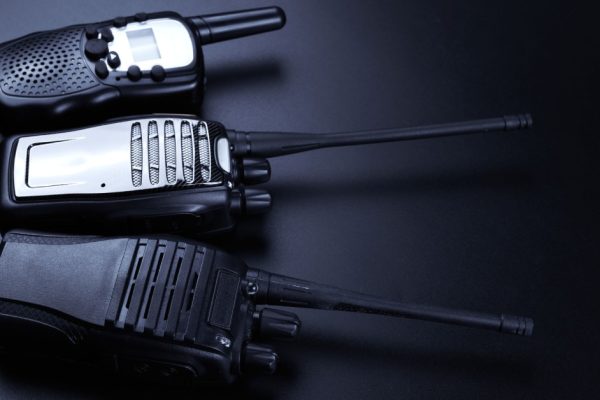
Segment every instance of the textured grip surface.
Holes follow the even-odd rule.
[[[96,325],[103,326],[119,268],[129,239],[118,239],[87,241],[80,238],[55,238],[47,236],[23,235],[6,235],[0,261],[0,298],[51,308],[73,317]]]
[[[17,318],[35,321],[52,327],[62,332],[71,343],[78,343],[85,337],[87,330],[80,325],[75,324],[52,313],[26,305],[2,300],[0,300],[0,316],[13,316]]]

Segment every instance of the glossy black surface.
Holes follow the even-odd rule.
[[[599,261],[598,117],[594,87],[598,66],[593,57],[598,46],[596,17],[590,8],[557,2],[420,1],[416,2],[308,1],[276,1],[287,13],[287,25],[280,31],[206,47],[207,89],[202,115],[236,130],[338,131],[424,124],[531,111],[535,128],[529,131],[341,149],[329,149],[272,160],[272,182],[268,183],[275,203],[269,214],[246,220],[231,236],[212,241],[244,257],[250,266],[404,300],[491,311],[504,310],[531,316],[537,321],[532,339],[424,323],[350,314],[302,310],[303,330],[297,341],[276,343],[281,359],[279,372],[274,376],[248,377],[233,388],[187,391],[136,384],[81,370],[0,359],[0,398],[73,398],[92,399],[127,395],[222,399],[227,395],[270,399],[341,398],[588,398],[597,396],[600,349],[597,339]],[[147,11],[173,10],[185,16],[273,5],[269,1],[243,2],[134,1],[109,3],[65,1],[54,4],[26,0],[2,2],[0,42],[35,31]]]

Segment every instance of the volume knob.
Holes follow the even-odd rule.
[[[267,191],[258,189],[246,188],[242,187],[231,191],[231,209],[235,214],[242,215],[251,215],[266,212],[271,208],[271,196]]]
[[[293,338],[297,336],[301,327],[301,322],[297,315],[293,313],[285,311],[267,308],[263,308],[260,312],[255,312],[255,326],[256,332],[259,337]]]
[[[243,177],[242,179],[245,184],[248,185],[258,184],[266,182],[270,179],[271,171],[270,165],[268,160],[260,158],[245,158],[242,162],[242,169]]]
[[[249,343],[246,347],[244,353],[244,370],[250,372],[258,372],[270,374],[274,373],[277,367],[279,357],[275,351],[271,347]]]

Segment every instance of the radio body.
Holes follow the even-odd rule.
[[[0,214],[4,227],[42,229],[96,233],[176,232],[181,231],[199,234],[213,234],[231,229],[239,216],[267,211],[272,204],[268,191],[247,186],[267,182],[270,177],[270,165],[266,158],[325,147],[407,140],[480,132],[521,129],[531,126],[531,116],[522,115],[411,128],[328,134],[229,131],[219,123],[181,115],[150,115],[119,120],[80,129],[48,133],[12,135],[2,143],[0,178]]]
[[[106,229],[113,231],[201,231],[207,233],[230,229],[233,225],[235,215],[245,212],[241,199],[245,194],[245,189],[236,187],[232,171],[233,161],[229,156],[229,143],[224,129],[220,124],[198,120],[192,117],[155,117],[116,122],[78,130],[50,134],[13,136],[5,139],[2,169],[2,220],[23,227],[55,227],[85,230],[86,226],[100,232]]]
[[[9,232],[0,243],[0,346],[19,357],[49,355],[75,362],[102,366],[119,373],[175,383],[230,383],[243,373],[254,371],[273,373],[278,365],[278,354],[263,341],[273,338],[294,338],[299,332],[301,323],[296,315],[287,311],[260,307],[266,305],[357,312],[416,319],[480,328],[508,334],[527,336],[533,333],[533,320],[524,317],[457,310],[397,302],[329,286],[248,268],[242,260],[200,243],[181,239],[125,237],[105,238]]]
[[[181,112],[197,114],[203,97],[205,77],[202,45],[281,28],[285,22],[285,14],[277,7],[187,18],[173,12],[139,13],[134,16],[116,18],[112,20],[35,33],[0,45],[0,118],[3,123],[3,133],[56,129],[86,125],[111,118],[156,110],[163,112]]]
[[[241,373],[242,354],[246,349],[254,309],[237,290],[246,267],[239,260],[201,245],[177,241],[125,238],[104,239],[85,237],[61,237],[8,233],[3,240],[0,259],[0,342],[8,352],[22,356],[48,355],[74,362],[105,367],[119,373],[178,383],[200,380],[207,383],[230,383]]]

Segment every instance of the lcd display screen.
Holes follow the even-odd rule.
[[[160,59],[160,54],[152,28],[146,28],[148,29],[143,29],[127,32],[127,36],[131,49],[134,61],[137,62],[156,59]]]

